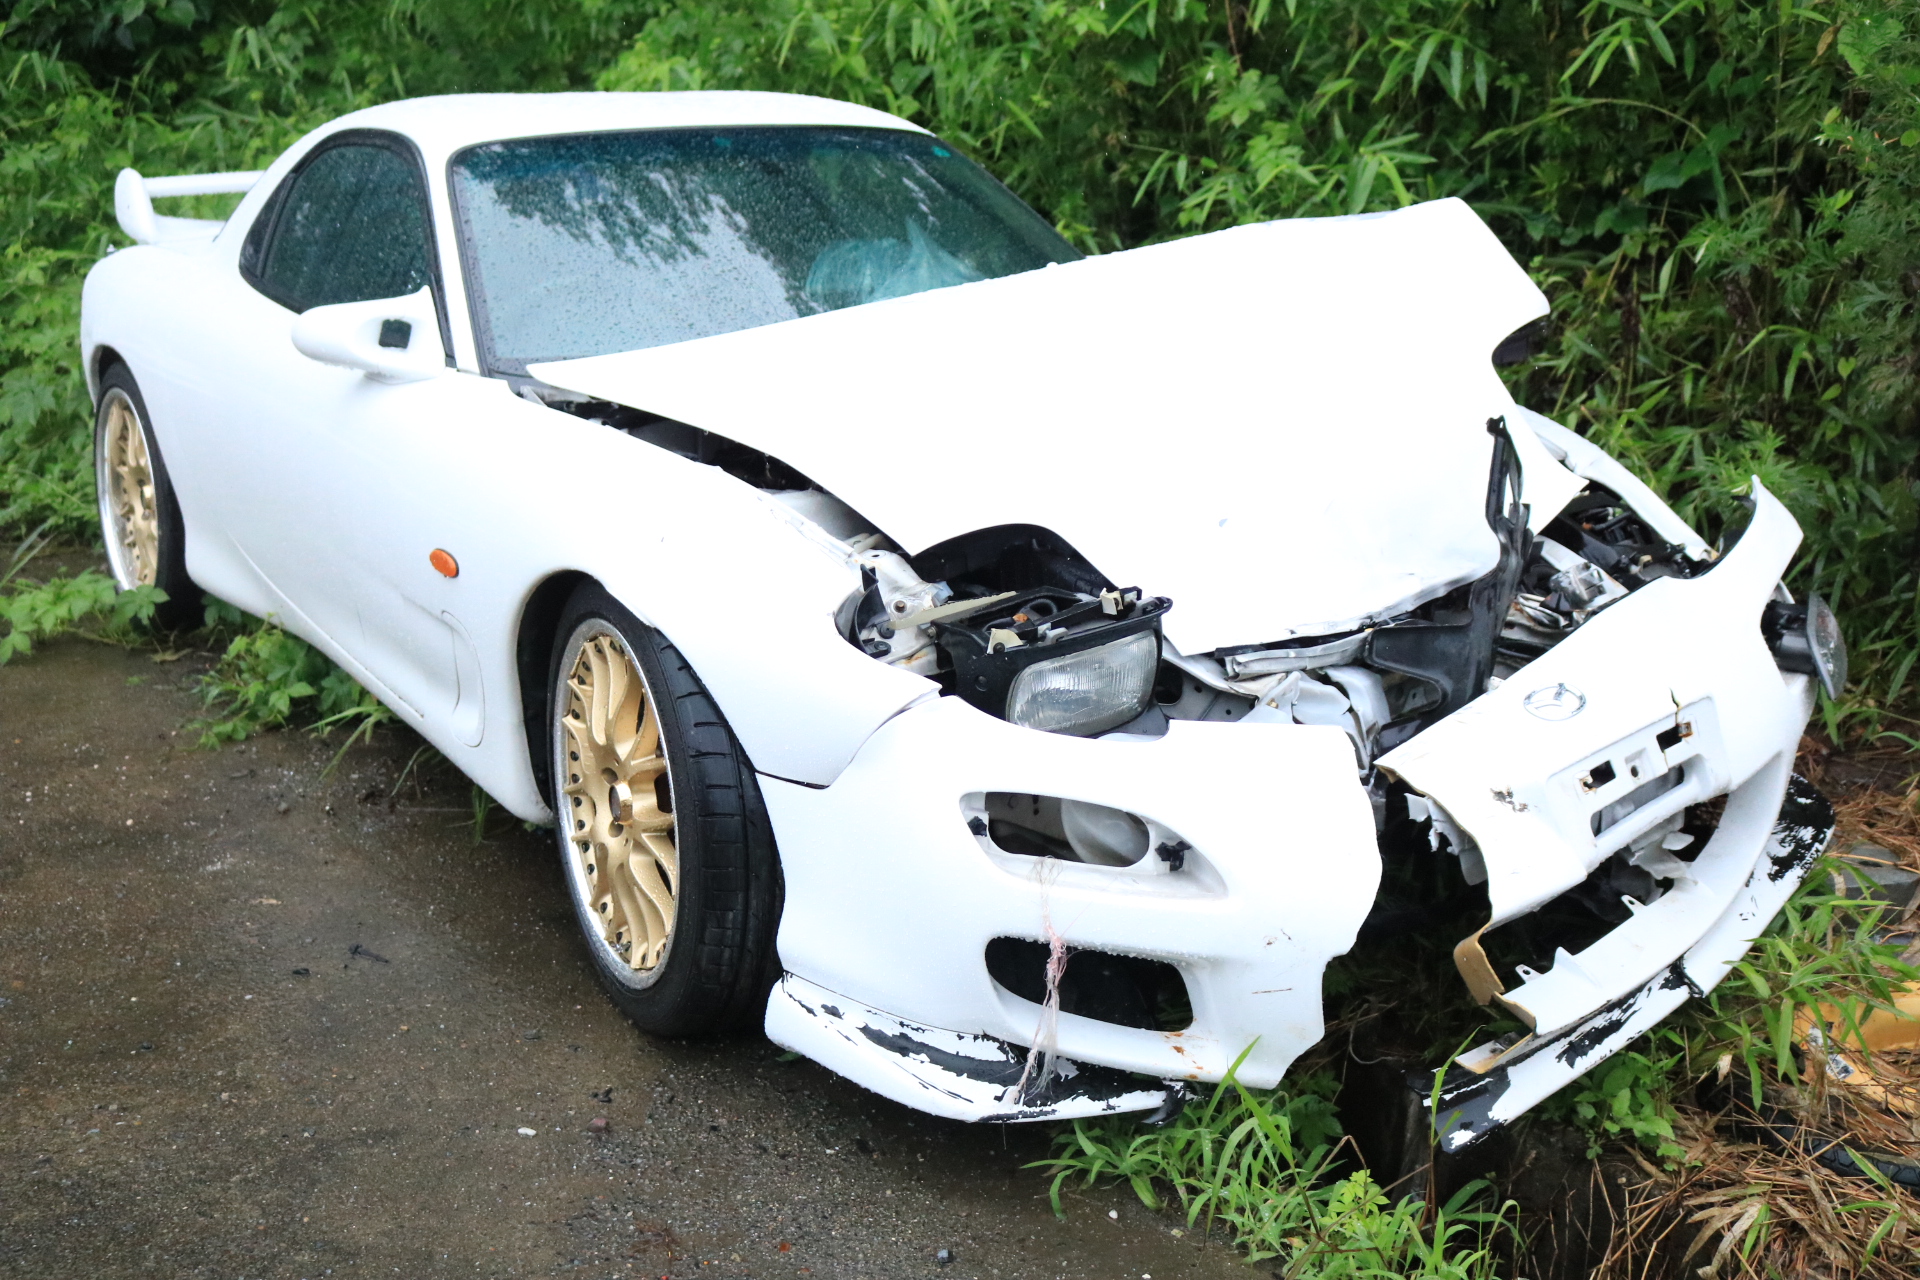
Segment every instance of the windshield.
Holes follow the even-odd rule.
[[[647,348],[1074,260],[1080,255],[1037,215],[983,170],[930,136],[890,129],[765,127],[621,132],[504,141],[468,148],[449,167],[477,324],[490,368],[520,374],[528,363]]]

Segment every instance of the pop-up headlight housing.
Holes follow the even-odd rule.
[[[1762,617],[1762,632],[1781,669],[1816,676],[1829,698],[1837,698],[1845,687],[1848,671],[1848,657],[1844,638],[1836,616],[1830,606],[1817,594],[1810,594],[1804,603],[1792,603],[1776,600],[1767,605]]]
[[[1134,719],[1149,707],[1159,660],[1159,622],[1171,604],[1164,598],[1143,598],[1137,589],[1110,590],[1093,597],[1054,589],[1023,591],[995,606],[989,616],[972,615],[959,622],[936,624],[937,638],[952,662],[956,693],[972,705],[1023,727],[1082,736],[1104,732]]]

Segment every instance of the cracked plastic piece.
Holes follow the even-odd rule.
[[[1766,829],[1758,857],[1704,934],[1646,979],[1551,1031],[1491,1050],[1486,1045],[1461,1056],[1455,1069],[1441,1073],[1434,1121],[1443,1149],[1457,1152],[1586,1073],[1666,1017],[1689,998],[1703,996],[1722,979],[1783,904],[1827,844],[1833,829],[1832,808],[1812,785],[1794,775],[1787,786],[1785,801]],[[1729,804],[1731,827],[1721,829],[1742,846],[1752,825],[1768,822],[1765,801],[1736,816]]]
[[[777,1044],[803,1054],[875,1092],[938,1116],[974,1122],[1024,1122],[1066,1119],[1160,1108],[1168,1099],[1168,1085],[1120,1072],[1056,1057],[1045,1078],[1036,1079],[1025,1070],[1029,1054],[1024,1046],[991,1036],[950,1031],[909,1023],[789,974],[776,987],[767,1014],[766,1033]]]

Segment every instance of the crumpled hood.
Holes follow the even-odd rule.
[[[1183,653],[1338,631],[1412,607],[1492,569],[1498,550],[1484,514],[1493,442],[1485,423],[1515,407],[1489,361],[1499,340],[1548,309],[1544,297],[1469,207],[1451,198],[1385,214],[1269,222],[648,350],[537,365],[530,372],[553,385],[688,423],[781,458],[867,517],[911,554],[964,532],[1001,524],[1039,524],[1062,536],[1113,582],[1172,598],[1166,634]],[[1515,425],[1524,464],[1551,463],[1531,434]]]

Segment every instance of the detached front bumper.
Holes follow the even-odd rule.
[[[1769,922],[1823,848],[1833,826],[1829,807],[1790,767],[1814,699],[1808,677],[1781,672],[1760,633],[1759,619],[1801,537],[1786,509],[1756,484],[1754,519],[1738,546],[1701,578],[1656,581],[1608,610],[1496,689],[1379,761],[1436,804],[1484,865],[1491,918],[1455,951],[1462,976],[1483,1002],[1499,1004],[1530,1030],[1520,1039],[1470,1050],[1442,1075],[1438,1124],[1448,1150],[1464,1146],[1579,1077],[1685,1002],[1715,986]],[[1575,955],[1559,948],[1544,971],[1496,972],[1481,946],[1482,936],[1566,893],[1619,854],[1671,886],[1653,902],[1624,899],[1630,918]],[[1689,806],[1720,797],[1726,805],[1712,836],[1683,861],[1654,843]]]
[[[1441,1074],[1437,1098],[1430,1086],[1421,1089],[1429,1109],[1437,1102],[1435,1125],[1442,1148],[1457,1152],[1575,1080],[1670,1015],[1690,997],[1703,996],[1729,971],[1778,911],[1825,848],[1835,825],[1831,805],[1808,781],[1795,775],[1788,780],[1785,801],[1761,843],[1761,855],[1721,916],[1702,937],[1656,975],[1629,992],[1608,1001],[1563,1030],[1546,1037],[1532,1037],[1484,1073],[1456,1065]],[[1741,814],[1733,830],[1725,820],[1719,830],[1743,845],[1764,813]]]

